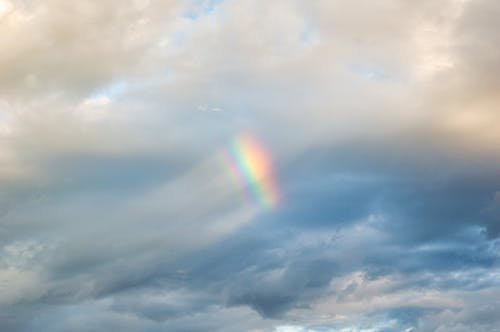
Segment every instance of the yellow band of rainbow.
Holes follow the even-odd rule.
[[[225,154],[226,163],[230,171],[236,179],[240,187],[247,191],[253,199],[261,208],[268,209],[275,207],[278,204],[280,196],[273,170],[272,161],[269,155],[263,146],[251,135],[246,134],[237,136],[231,143],[228,150]]]

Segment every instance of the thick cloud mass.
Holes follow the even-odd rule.
[[[0,309],[0,331],[110,331],[317,332],[321,331],[500,332],[500,112],[500,39],[500,3],[492,0],[355,1],[249,0],[111,0],[72,2],[61,0],[0,0]],[[237,148],[255,157],[249,167],[267,172],[260,153],[267,154],[277,188],[274,194],[262,183],[238,183],[229,166]],[[264,152],[243,150],[240,137],[252,137]]]

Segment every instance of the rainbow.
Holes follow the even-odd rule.
[[[252,136],[248,134],[244,134],[236,137],[230,144],[227,150],[223,151],[223,157],[227,167],[241,189],[245,191],[252,201],[265,210],[273,208],[278,204],[280,196],[279,192],[273,172],[273,168],[271,159],[263,146]]]

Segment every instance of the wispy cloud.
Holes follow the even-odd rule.
[[[496,331],[498,322],[500,208],[498,91],[500,6],[491,0],[401,1],[198,1],[110,0],[70,4],[63,0],[23,1],[0,0],[0,225],[0,331],[110,331],[251,331],[255,332],[378,331]],[[250,137],[253,145],[237,150],[238,137]]]

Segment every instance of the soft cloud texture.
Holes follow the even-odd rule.
[[[0,331],[263,331],[270,332],[363,331],[450,332],[499,330],[500,173],[498,92],[500,5],[491,0],[399,1],[321,1],[280,0],[156,1],[152,0],[67,2],[62,0],[0,0],[0,305]],[[282,201],[272,209],[259,209],[244,196],[222,157],[239,134],[250,134],[260,141],[272,158]]]

